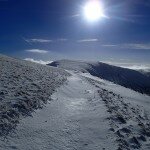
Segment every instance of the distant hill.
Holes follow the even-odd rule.
[[[147,94],[150,95],[150,81],[148,75],[141,72],[125,68],[123,68],[106,64],[101,62],[89,62],[79,61],[65,60],[61,60],[59,61],[55,61],[48,65],[65,69],[70,70],[78,71],[82,72],[89,73],[94,76],[96,76],[101,78],[115,83],[125,87],[128,88],[132,89],[141,93]]]

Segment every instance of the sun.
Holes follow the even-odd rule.
[[[85,18],[89,21],[93,21],[91,22],[99,20],[100,18],[104,16],[104,12],[103,7],[99,0],[91,0],[85,4],[84,9],[84,14]]]

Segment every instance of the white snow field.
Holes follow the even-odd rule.
[[[50,93],[49,97],[43,97],[42,102],[47,101],[48,103],[44,105],[42,103],[43,109],[32,108],[32,114],[30,111],[30,116],[22,117],[13,131],[8,133],[7,136],[0,136],[0,149],[5,150],[80,150],[132,150],[136,149],[143,150],[150,150],[150,96],[132,90],[95,76],[91,75],[89,71],[89,64],[82,62],[71,62],[65,60],[65,64],[58,62],[66,71],[61,70],[57,68],[56,69],[48,66],[44,66],[13,59],[2,56],[1,57],[2,62],[12,61],[8,64],[10,71],[13,66],[12,60],[13,61],[17,62],[17,67],[23,64],[21,68],[25,66],[31,67],[33,70],[39,68],[46,71],[38,72],[36,76],[44,76],[44,73],[48,71],[57,72],[54,85],[60,85],[55,87],[55,91]],[[6,99],[4,92],[1,102],[1,106],[4,102],[5,106],[13,107],[9,103],[20,101],[25,101],[15,96],[11,99]],[[30,89],[30,101],[32,98],[33,87],[29,85],[28,90]],[[2,76],[1,79],[5,80],[10,77],[8,72],[8,74]],[[41,99],[38,95],[34,95],[34,100],[41,101]],[[28,75],[28,77],[32,79],[32,82],[35,82],[35,75],[34,73],[34,77]],[[42,83],[45,83],[43,79],[38,86],[41,87]],[[143,80],[146,80],[145,75],[141,82],[144,87]],[[7,118],[1,121],[9,122]],[[22,73],[19,78],[22,81]],[[12,120],[13,116],[7,116]],[[49,87],[46,86],[47,92],[48,92]],[[59,84],[56,84],[57,80],[59,80]],[[44,86],[43,85],[42,90],[45,91]],[[15,74],[18,72],[13,69]],[[23,92],[21,97],[25,96]],[[49,79],[51,75],[48,73]],[[118,78],[116,79],[120,80],[123,78]],[[33,73],[31,70],[29,74]],[[3,101],[9,102],[8,104]],[[26,82],[26,78],[23,82]],[[9,93],[12,93],[11,89]],[[8,66],[4,63],[6,65],[4,68]],[[6,87],[7,92],[8,87]]]

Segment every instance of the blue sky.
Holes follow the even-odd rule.
[[[150,63],[150,0],[109,0],[102,0],[104,11],[107,16],[106,18],[102,18],[98,21],[94,23],[88,22],[83,15],[83,8],[87,0],[0,0],[0,53],[21,58],[28,58],[45,60],[68,59],[77,59],[107,61],[135,62],[142,63]]]

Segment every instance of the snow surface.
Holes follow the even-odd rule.
[[[11,137],[9,137],[7,142],[1,144],[2,149],[10,149],[11,147],[15,147],[15,149],[41,150],[46,150],[50,149],[55,150],[61,149],[62,150],[72,150],[76,149],[83,150],[87,149],[88,150],[93,150],[91,149],[98,150],[104,148],[111,150],[112,148],[115,149],[115,144],[112,139],[113,136],[111,132],[109,131],[108,120],[106,119],[107,115],[106,109],[103,102],[99,100],[99,98],[96,87],[83,80],[79,77],[73,73],[73,76],[69,77],[67,83],[59,88],[52,96],[53,101],[51,101],[49,105],[41,110],[33,114],[33,118],[24,119],[18,127],[16,133],[11,135]]]
[[[48,104],[41,109],[37,109],[32,112],[32,116],[24,117],[20,120],[20,122],[14,131],[9,133],[6,137],[0,137],[0,149],[5,150],[82,150],[132,150],[136,149],[143,150],[150,150],[150,96],[132,90],[95,76],[91,75],[88,70],[91,65],[80,62],[81,66],[76,64],[73,61],[73,64],[69,63],[67,73],[59,69],[55,69],[47,66],[44,70],[54,70],[62,77],[64,82],[59,82],[60,87],[56,86],[57,90],[49,95],[51,97],[44,97],[44,100],[48,101]],[[16,60],[19,67],[21,63],[25,64],[20,68],[31,65],[35,69],[35,64]],[[3,80],[8,77],[9,73],[1,78]],[[31,75],[30,77],[34,82],[36,78]],[[15,64],[11,63],[7,66],[11,66],[9,69]],[[30,85],[29,90],[35,89]],[[10,62],[10,59],[2,57],[2,59],[6,59]],[[43,71],[42,73],[38,72],[37,75],[42,75]],[[22,81],[22,75],[18,78]],[[61,78],[55,77],[55,81]],[[2,105],[6,99],[4,97],[3,100]],[[37,63],[37,68],[41,68]],[[15,95],[12,99],[16,100]],[[66,66],[60,66],[66,69]],[[12,98],[8,101],[11,102]],[[67,76],[67,81],[65,80]]]
[[[85,73],[81,75],[85,77],[86,77],[89,82],[99,88],[98,92],[99,92],[100,96],[105,103],[109,113],[110,113],[110,117],[109,118],[110,122],[111,130],[117,135],[116,140],[118,142],[120,150],[121,149],[136,149],[149,150],[150,148],[150,97],[146,95],[144,95],[129,89],[115,84],[111,82],[100,79],[91,75],[87,73],[85,75]]]

